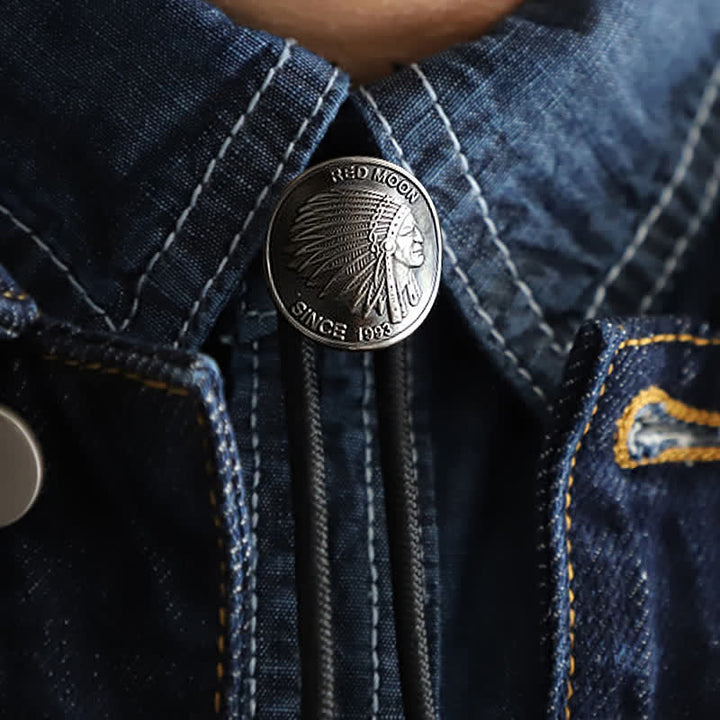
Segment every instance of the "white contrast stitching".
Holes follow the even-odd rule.
[[[151,258],[145,270],[138,280],[130,312],[120,326],[120,330],[124,331],[132,321],[139,309],[140,297],[144,287],[155,265],[160,259],[172,246],[189,216],[194,209],[204,189],[210,181],[218,162],[223,159],[229,148],[248,118],[255,109],[261,97],[271,84],[276,74],[286,63],[290,58],[292,47],[296,44],[294,40],[286,40],[284,47],[276,63],[267,73],[260,87],[253,95],[247,107],[237,120],[224,140],[217,154],[209,162],[201,179],[193,191],[189,202],[178,218],[173,229],[166,238],[162,246]]]
[[[456,156],[460,163],[463,174],[468,183],[481,211],[482,218],[489,232],[491,240],[502,256],[504,263],[516,286],[525,297],[532,311],[538,319],[539,326],[542,331],[550,340],[550,348],[559,355],[565,355],[564,351],[557,341],[554,330],[548,323],[542,309],[536,300],[531,289],[522,278],[506,244],[500,238],[498,229],[490,214],[488,205],[477,180],[471,173],[468,158],[462,150],[460,142],[448,116],[440,103],[434,88],[425,74],[417,64],[412,64],[411,67],[419,78],[446,129]]]
[[[530,372],[521,365],[518,357],[507,346],[506,340],[496,327],[494,322],[490,316],[481,306],[477,295],[471,286],[468,277],[462,269],[454,252],[447,244],[445,248],[451,263],[453,269],[460,279],[466,292],[470,298],[473,308],[478,315],[489,327],[491,335],[500,345],[504,354],[515,366],[517,371],[530,385],[534,393],[544,401],[547,401],[547,397],[540,387],[535,383]]]
[[[399,144],[389,123],[385,116],[380,110],[378,105],[374,97],[365,87],[361,86],[360,91],[368,101],[377,116],[391,143],[396,151],[403,166],[407,171],[414,175],[412,170],[405,157],[403,149]]]
[[[231,720],[240,719],[239,701],[241,696],[239,690],[245,671],[241,662],[244,646],[240,638],[246,627],[244,619],[245,602],[243,600],[244,583],[242,579],[247,577],[247,564],[251,554],[252,547],[247,538],[247,518],[241,512],[239,522],[242,527],[237,530],[241,535],[238,543],[232,542],[229,547],[228,569],[233,580],[228,607],[231,619],[229,623],[230,630],[231,666],[232,687],[226,689],[227,715]],[[242,467],[232,435],[232,428],[226,414],[225,406],[212,390],[205,397],[205,403],[215,409],[209,416],[219,442],[216,449],[217,454],[225,459],[217,469],[230,474],[223,486],[223,494],[227,502],[236,502],[242,494]],[[238,522],[226,514],[226,518],[231,524],[228,528],[236,527]]]
[[[249,704],[250,718],[255,718],[257,705],[256,698],[256,673],[257,655],[256,632],[258,600],[257,595],[257,567],[258,561],[257,538],[257,529],[259,517],[258,505],[259,499],[258,491],[261,472],[261,461],[257,411],[259,396],[259,344],[256,339],[252,344],[252,389],[250,415],[251,441],[253,452],[253,475],[251,499],[251,525],[252,543],[255,548],[251,565],[250,582],[251,604],[250,637],[250,658],[248,671],[249,691]]]
[[[372,386],[371,362],[370,353],[365,353],[363,359],[363,370],[364,388],[362,402],[362,412],[365,446],[365,477],[367,504],[367,539],[371,586],[370,596],[371,604],[371,650],[372,672],[372,720],[377,720],[379,709],[379,692],[380,680],[378,646],[379,605],[378,594],[378,571],[375,559],[375,513],[374,492],[372,482],[373,478],[372,453],[372,432],[370,414],[370,409]]]
[[[591,305],[585,315],[585,320],[591,320],[595,318],[606,296],[608,290],[645,241],[649,233],[673,198],[676,191],[683,181],[691,164],[704,127],[710,116],[711,109],[716,100],[720,83],[720,62],[715,67],[703,94],[702,99],[682,150],[680,159],[668,184],[664,187],[658,200],[639,227],[634,237],[619,259],[610,269],[596,291]]]
[[[258,318],[273,317],[277,314],[275,310],[257,310],[251,309],[244,312],[240,312],[240,317],[254,317]]]
[[[644,314],[649,310],[654,300],[664,289],[673,274],[690,243],[697,234],[711,209],[720,188],[720,157],[714,164],[713,172],[706,185],[702,200],[697,212],[690,222],[686,231],[678,241],[671,256],[667,260],[662,272],[653,287],[644,297],[640,305],[640,313]]]
[[[28,236],[47,254],[50,259],[61,271],[80,295],[83,300],[94,312],[102,317],[110,330],[115,331],[116,327],[113,322],[104,309],[94,302],[88,293],[66,264],[60,260],[51,248],[29,227],[12,214],[8,209],[0,204],[0,212],[4,215],[20,230]]]
[[[488,327],[492,336],[500,346],[504,355],[512,362],[520,376],[527,381],[535,394],[547,403],[547,398],[544,392],[535,382],[529,371],[522,366],[518,357],[508,348],[506,340],[497,328],[492,318],[481,306],[477,295],[471,285],[468,277],[461,267],[458,259],[454,252],[447,243],[443,241],[443,248],[448,257],[455,272],[461,280],[463,288],[469,297],[473,308],[479,317]],[[394,136],[393,130],[388,121],[382,113],[373,97],[367,89],[361,87],[361,92],[369,101],[381,124],[387,133],[389,138],[398,152],[399,158],[405,169],[414,174],[400,146]]]
[[[248,288],[246,279],[243,279],[241,285],[239,296],[239,314],[242,315],[244,314],[247,308],[247,294]]]
[[[183,325],[173,346],[177,348],[185,336],[202,303],[218,278],[222,273],[230,258],[234,253],[240,241],[269,192],[281,175],[298,142],[304,134],[310,124],[320,111],[341,72],[335,68],[328,82],[310,114],[303,121],[295,136],[286,149],[270,180],[261,191],[257,198],[253,207],[247,215],[238,233],[233,237],[228,251],[221,261],[212,277],[205,283],[198,298],[194,303],[186,320]]]

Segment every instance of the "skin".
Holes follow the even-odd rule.
[[[518,6],[521,0],[211,0],[238,23],[285,37],[293,37],[306,47],[342,67],[358,82],[366,82],[390,74],[395,64],[407,64],[433,54],[452,45],[473,39],[481,35]]]

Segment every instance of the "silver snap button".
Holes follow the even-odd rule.
[[[346,157],[322,163],[303,173],[286,188],[280,199],[270,224],[265,249],[265,268],[270,290],[279,309],[291,324],[316,341],[342,349],[371,350],[388,346],[410,335],[425,319],[436,297],[440,281],[442,253],[439,220],[431,199],[420,183],[402,168],[382,160],[365,157]]]
[[[0,406],[0,527],[5,527],[15,522],[27,513],[37,498],[42,482],[42,459],[39,445],[33,433],[20,417],[5,407]]]

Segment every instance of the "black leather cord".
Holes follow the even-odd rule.
[[[376,391],[381,463],[385,493],[392,578],[394,610],[404,711],[407,720],[435,720],[435,713],[424,604],[425,594],[425,576],[422,558],[420,515],[417,472],[413,458],[413,448],[408,370],[407,341],[375,353]]]
[[[313,343],[288,325],[284,319],[279,319],[283,381],[285,389],[295,522],[296,559],[296,588],[298,603],[302,691],[302,717],[306,720],[331,720],[334,716],[334,668],[327,495],[325,483],[325,465],[315,348]],[[385,491],[393,591],[394,610],[404,711],[407,720],[436,720],[425,614],[425,577],[422,555],[418,479],[414,461],[408,372],[407,343],[402,343],[374,353],[381,466]]]
[[[279,318],[279,326],[283,380],[285,391],[295,524],[296,564],[296,589],[298,604],[301,669],[301,716],[308,720],[331,720],[334,716],[334,687],[335,671],[333,654],[331,584],[328,531],[328,510],[325,480],[325,463],[315,351],[314,344],[288,325],[286,320]]]

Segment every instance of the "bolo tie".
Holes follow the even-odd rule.
[[[287,417],[296,554],[296,585],[301,676],[301,711],[303,720],[329,720],[336,717],[332,589],[324,447],[316,353],[318,344],[341,350],[373,352],[381,471],[385,497],[395,626],[404,712],[407,720],[436,720],[425,610],[425,587],[418,484],[408,380],[408,338],[427,317],[437,294],[440,278],[442,242],[438,216],[427,192],[411,174],[391,163],[371,157],[343,157],[323,162],[305,171],[284,189],[269,226],[263,261],[269,287],[279,311],[279,338]]]

